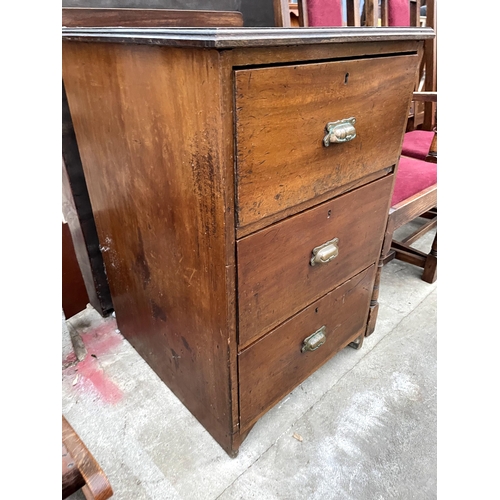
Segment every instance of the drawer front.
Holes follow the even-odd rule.
[[[415,66],[407,59],[417,55],[399,56],[235,71],[236,98],[237,163],[236,180],[237,225],[241,227],[313,199],[317,196],[395,164],[398,158],[415,78]],[[327,123],[346,119],[355,117],[356,137],[348,142],[333,143],[326,147],[323,143]]]
[[[393,174],[266,228],[237,242],[239,333],[239,344],[242,348],[354,275],[378,260],[387,218],[393,178]],[[319,252],[334,258],[328,262],[311,265],[313,250],[328,242],[332,242]],[[339,252],[333,257],[336,248]]]
[[[336,353],[364,332],[374,279],[376,266],[372,266],[349,280],[280,326],[239,354],[240,408],[240,420],[241,430],[245,430],[266,411],[281,399]],[[305,339],[319,331],[315,338],[324,343],[312,351],[302,351]]]

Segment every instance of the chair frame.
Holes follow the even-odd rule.
[[[113,490],[109,481],[102,468],[88,449],[74,429],[62,414],[62,498],[64,499],[81,490],[87,500],[106,500],[113,496]]]
[[[383,266],[392,260],[397,259],[423,268],[422,280],[428,283],[434,283],[437,278],[437,231],[428,255],[410,246],[425,234],[437,226],[437,183],[436,183],[393,206],[389,210],[387,223],[371,301],[365,336],[369,336],[374,332],[378,315],[379,303],[379,289],[381,274]],[[428,219],[425,223],[405,238],[399,241],[394,240],[393,235],[396,230],[418,218]],[[413,99],[425,102],[437,103],[437,92],[414,92]],[[428,154],[426,160],[432,163],[437,163],[437,132],[436,132]]]

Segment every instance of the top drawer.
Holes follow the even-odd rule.
[[[415,79],[415,66],[407,60],[418,55],[406,55],[243,70],[235,71],[237,152],[236,180],[237,225],[242,227],[312,199],[317,196],[395,164],[398,157]],[[356,136],[352,141],[324,146],[325,127],[328,123],[355,117]]]

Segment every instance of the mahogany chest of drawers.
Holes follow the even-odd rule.
[[[63,29],[63,79],[83,165],[119,327],[123,335],[217,441],[232,457],[257,419],[342,348],[364,336],[403,134],[424,40],[434,35],[430,29],[339,28],[335,29],[100,29]]]

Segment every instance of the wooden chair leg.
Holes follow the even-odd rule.
[[[366,337],[370,335],[374,332],[377,319],[378,315],[379,305],[378,299],[379,295],[379,290],[381,274],[384,263],[384,259],[382,257],[379,261],[374,284],[370,305],[369,312],[365,334]]]
[[[431,250],[425,261],[423,274],[422,276],[422,280],[428,283],[434,283],[437,278],[437,233],[436,234],[432,246]]]

